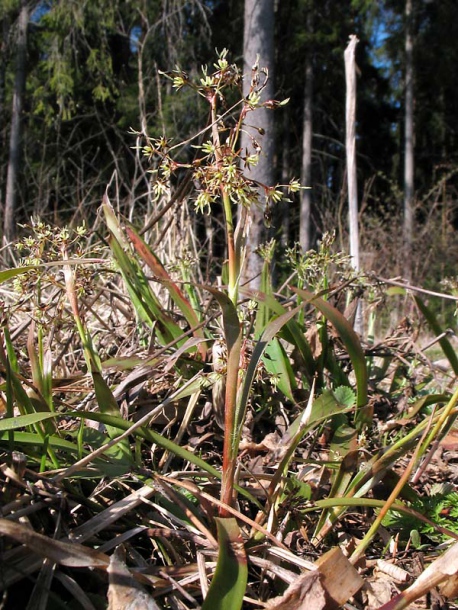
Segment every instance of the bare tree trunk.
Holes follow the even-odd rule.
[[[358,210],[357,175],[356,158],[356,75],[355,50],[358,39],[355,35],[351,35],[349,43],[344,53],[345,63],[346,85],[346,145],[349,215],[350,253],[352,265],[357,272],[360,268],[359,235]],[[358,305],[354,326],[357,332],[362,333],[362,316],[361,307]]]
[[[288,109],[282,110],[283,116],[283,124],[282,129],[283,137],[281,146],[282,150],[281,169],[281,174],[282,184],[288,184],[291,177],[290,158],[291,137],[290,120]],[[280,243],[283,250],[288,246],[290,234],[290,205],[289,201],[281,201],[280,213],[277,218],[281,224]]]
[[[6,84],[5,82],[6,72],[7,58],[6,60],[8,43],[9,21],[8,15],[5,14],[1,20],[2,36],[0,44],[0,51],[1,55],[0,62],[0,120],[3,126],[3,122],[5,95],[5,88]]]
[[[312,49],[309,43],[305,61],[305,84],[304,97],[303,120],[302,164],[301,173],[301,185],[309,187],[311,184],[312,148],[313,126],[312,114],[313,92],[313,70]],[[300,208],[300,230],[299,237],[302,250],[305,252],[309,250],[311,246],[311,216],[312,194],[312,190],[308,188],[301,191]],[[309,35],[312,33],[313,25],[312,9],[308,10],[306,28]]]
[[[27,29],[29,18],[29,11],[27,0],[21,0],[21,7],[18,22],[18,28],[16,48],[16,68],[12,107],[12,113],[6,190],[4,216],[4,240],[8,242],[12,241],[16,234],[17,183],[22,149],[22,118],[23,100],[25,91],[27,48]]]
[[[274,62],[274,0],[245,0],[244,19],[244,72],[245,76],[243,88],[244,95],[248,94],[250,86],[250,74],[259,54],[259,67],[266,67],[269,71],[269,80],[263,92],[263,101],[274,98],[273,74]],[[274,183],[273,161],[274,151],[273,112],[264,108],[249,113],[247,121],[241,141],[242,149],[254,152],[253,143],[253,138],[260,142],[262,149],[258,165],[249,171],[248,176],[262,184],[270,185]],[[264,208],[261,192],[259,206],[253,206],[250,212],[252,220],[250,233],[247,242],[247,261],[241,280],[242,285],[248,283],[252,287],[259,287],[260,276],[263,262],[259,255],[254,252],[264,240]],[[266,133],[265,137],[260,141],[260,133]],[[254,125],[256,129],[250,129],[249,125]]]
[[[1,150],[5,152],[6,146],[5,111],[6,68],[7,64],[8,39],[9,27],[9,16],[5,13],[1,21],[2,33],[2,38],[0,44],[1,57],[0,60],[0,142]],[[0,177],[0,210],[3,206],[3,188],[5,177],[6,155],[2,152],[1,156]]]
[[[405,51],[405,141],[404,186],[404,222],[403,227],[404,249],[404,275],[407,280],[411,280],[412,270],[413,215],[414,179],[414,148],[413,93],[413,61],[412,0],[406,0],[405,14],[406,22]]]

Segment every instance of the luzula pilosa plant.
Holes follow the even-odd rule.
[[[237,66],[228,62],[227,51],[223,49],[214,65],[215,71],[210,75],[205,67],[199,82],[193,82],[185,72],[179,69],[165,74],[173,83],[173,87],[178,90],[188,86],[207,101],[210,111],[209,125],[187,142],[172,147],[166,138],[148,139],[148,144],[142,149],[146,156],[158,159],[154,189],[158,197],[168,187],[171,176],[179,170],[190,172],[197,191],[194,203],[196,210],[210,215],[215,205],[223,205],[227,258],[227,291],[223,293],[213,288],[208,288],[221,305],[223,312],[227,354],[224,426],[225,432],[223,459],[222,501],[232,507],[234,500],[234,475],[240,437],[240,430],[245,416],[246,404],[240,404],[239,396],[244,372],[241,363],[241,355],[244,336],[237,309],[239,282],[245,255],[245,245],[250,223],[250,207],[261,204],[267,208],[283,199],[288,194],[298,191],[302,187],[294,179],[287,185],[268,186],[249,179],[249,169],[258,163],[261,147],[253,137],[253,153],[240,149],[240,135],[246,118],[250,111],[260,108],[271,110],[287,103],[273,100],[260,101],[268,78],[268,72],[256,63],[252,69],[250,90],[248,96],[242,96],[242,76]],[[192,146],[196,151],[194,160],[188,164],[175,161],[174,152],[198,138],[201,143]],[[239,98],[231,107],[227,108],[227,94],[235,89]]]

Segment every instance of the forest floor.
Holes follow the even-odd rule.
[[[234,590],[243,579],[237,572],[242,564],[249,565],[243,589],[243,608],[332,609],[414,608],[456,608],[457,586],[458,448],[455,338],[442,332],[431,310],[422,302],[379,340],[358,340],[338,303],[349,282],[323,300],[316,297],[305,310],[282,310],[284,301],[272,292],[263,328],[272,339],[258,359],[259,334],[252,331],[260,318],[260,305],[245,308],[241,325],[247,329],[239,366],[247,377],[253,361],[253,377],[236,460],[236,500],[228,508],[221,500],[222,457],[225,445],[224,404],[227,358],[220,295],[195,284],[185,302],[199,304],[204,336],[191,331],[191,309],[173,307],[174,289],[167,274],[157,286],[138,261],[140,248],[119,252],[111,243],[117,267],[96,249],[70,251],[59,265],[51,253],[40,272],[24,258],[15,270],[0,271],[4,313],[1,332],[0,365],[3,378],[0,427],[1,533],[0,587],[3,591],[3,608],[111,608],[208,608],[212,578]],[[239,546],[226,544],[219,528],[221,508],[237,519]],[[140,287],[156,285],[161,301],[148,291],[135,301]],[[229,608],[221,590],[214,608]],[[142,309],[149,294],[149,320]],[[423,349],[435,337],[433,348]]]

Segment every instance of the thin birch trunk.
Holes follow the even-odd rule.
[[[17,196],[18,177],[22,151],[22,115],[26,77],[27,41],[27,29],[29,18],[29,8],[26,0],[22,0],[18,23],[18,30],[16,48],[16,68],[12,108],[12,113],[7,176],[4,217],[4,239],[7,243],[13,240],[16,234]]]

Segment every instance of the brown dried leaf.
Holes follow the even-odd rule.
[[[260,443],[253,442],[245,438],[243,438],[240,444],[240,451],[247,451],[251,455],[255,455],[262,452],[263,453],[268,452],[272,456],[281,451],[285,452],[286,448],[281,448],[281,440],[277,431],[266,435]]]
[[[389,576],[394,580],[400,583],[408,583],[411,579],[411,575],[407,571],[395,564],[385,560],[379,559],[376,564],[379,571],[383,572]]]
[[[269,600],[266,606],[267,609],[284,610],[309,610],[313,608],[315,610],[328,610],[325,590],[321,582],[321,576],[318,570],[315,571],[305,572],[298,577],[287,589],[283,595]]]
[[[381,577],[371,582],[365,582],[364,591],[367,595],[367,610],[374,610],[391,600],[393,587],[390,580],[386,577]]]
[[[322,345],[319,337],[319,333],[315,324],[306,331],[305,335],[308,342],[310,346],[314,360],[320,357],[322,353]]]

